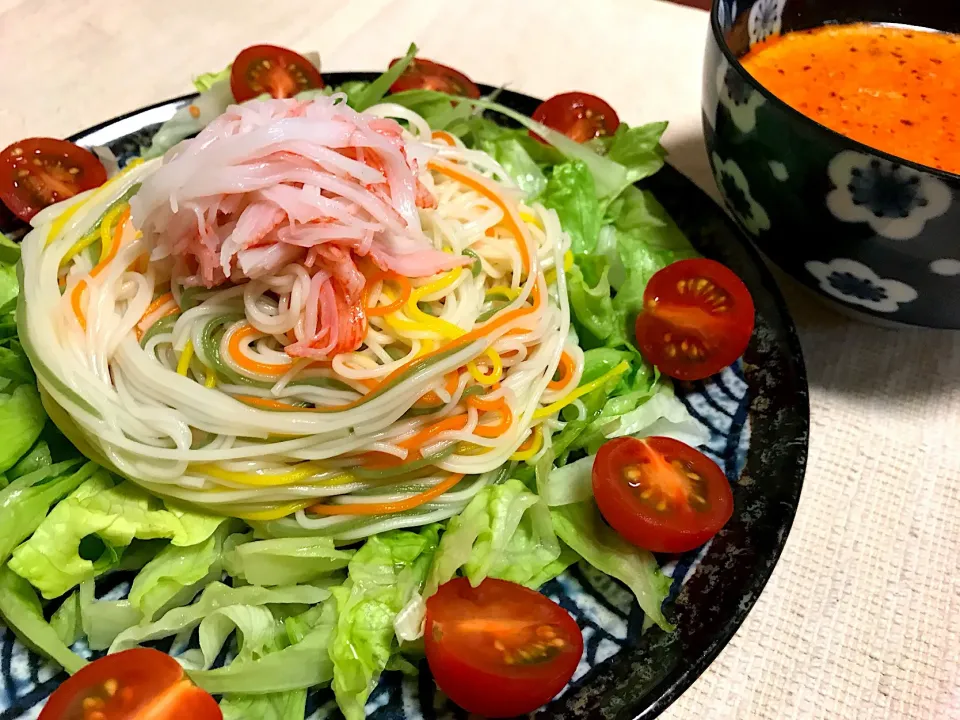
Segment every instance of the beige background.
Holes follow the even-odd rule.
[[[671,720],[714,720],[818,718],[960,718],[960,333],[913,330],[889,331],[852,323],[819,306],[786,280],[783,286],[800,329],[811,382],[812,430],[810,459],[800,510],[783,556],[765,592],[735,638],[701,679],[664,715]],[[604,96],[629,123],[668,118],[671,160],[714,194],[699,129],[700,68],[707,14],[650,0],[513,0],[369,0],[147,0],[0,0],[0,147],[27,135],[62,136],[132,109],[189,91],[191,74],[224,67],[243,46],[264,41],[322,53],[326,70],[380,69],[415,39],[424,55],[455,66],[476,79],[542,96],[580,88]]]

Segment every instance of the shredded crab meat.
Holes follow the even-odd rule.
[[[132,219],[153,248],[151,259],[173,258],[180,284],[212,288],[224,283],[266,278],[293,263],[306,268],[312,281],[297,341],[285,348],[290,356],[322,359],[360,347],[368,330],[363,305],[365,278],[356,262],[365,257],[381,269],[409,277],[427,277],[459,267],[470,260],[439,251],[422,232],[418,209],[436,207],[436,200],[418,178],[433,151],[404,136],[396,121],[359,113],[346,106],[341,95],[305,101],[290,99],[254,101],[232,106],[195,137],[173,148],[131,201]]]

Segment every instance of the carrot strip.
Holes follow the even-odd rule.
[[[435,141],[439,141],[450,146],[455,146],[456,144],[455,140],[451,134],[445,131],[439,130],[432,131],[431,139]]]
[[[89,277],[97,277],[115,258],[119,248],[122,229],[130,216],[129,204],[121,215],[116,224],[110,250],[91,271]],[[71,305],[82,329],[86,330],[86,320],[81,305],[82,294],[88,283],[86,279],[81,279],[75,286],[71,296]]]
[[[368,504],[329,504],[319,503],[311,506],[307,509],[312,513],[322,515],[369,515],[392,514],[416,508],[438,497],[452,488],[463,478],[463,474],[452,474],[428,490],[401,501],[384,503]]]
[[[228,343],[228,352],[232,360],[239,366],[245,370],[252,373],[274,377],[279,377],[289,371],[293,361],[277,364],[260,362],[247,357],[242,353],[241,346],[246,339],[253,335],[262,335],[259,330],[248,324],[231,333]]]
[[[506,202],[491,182],[482,176],[434,157],[428,164],[430,169],[452,178],[474,190],[493,202],[504,211],[504,216],[501,222],[516,239],[525,270],[529,272],[531,261],[525,241],[527,236],[524,224],[514,208]]]
[[[363,303],[367,316],[383,316],[400,310],[409,298],[412,291],[412,287],[409,279],[396,273],[379,272],[366,281]],[[400,295],[398,299],[386,305],[374,306],[369,306],[368,301],[369,289],[378,282],[392,282],[400,286]]]
[[[414,403],[414,407],[420,408],[425,407],[431,407],[443,403],[440,397],[433,391],[429,391],[422,396]],[[460,376],[457,371],[451,371],[445,378],[444,388],[448,395],[452,395],[456,390],[459,383]]]
[[[466,426],[467,422],[467,414],[459,414],[439,421],[431,425],[410,437],[396,444],[400,447],[408,450],[421,447],[437,435],[442,432],[449,430],[459,430]]]
[[[180,307],[175,305],[158,316],[154,321],[154,323],[168,316],[176,314],[180,312]],[[141,328],[142,319],[133,327],[138,341],[141,340],[146,330]],[[145,313],[144,318],[148,317]]]
[[[150,303],[141,317],[139,322],[141,322],[150,315],[158,310],[168,302],[174,299],[172,292],[167,292],[158,297]]]
[[[499,437],[510,428],[513,422],[513,413],[504,396],[493,400],[485,400],[477,396],[472,396],[467,399],[468,404],[483,412],[491,412],[499,414],[501,420],[495,425],[478,425],[473,432],[480,437],[491,438]]]
[[[558,390],[564,388],[569,382],[575,371],[575,365],[572,357],[566,351],[561,354],[558,370],[560,374],[559,378],[551,380],[546,387],[551,390]]]

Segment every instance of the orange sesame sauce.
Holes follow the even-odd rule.
[[[905,159],[950,172],[960,173],[960,141],[956,135],[960,126],[960,35],[866,24],[827,26],[805,31],[797,31],[756,44],[741,61],[746,70],[768,90],[801,113],[850,138]]]

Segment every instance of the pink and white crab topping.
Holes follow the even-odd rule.
[[[422,231],[418,209],[435,207],[436,201],[417,178],[433,151],[405,137],[396,121],[355,112],[338,97],[320,97],[306,102],[293,99],[256,100],[232,106],[194,138],[174,147],[131,200],[133,222],[153,244],[152,260],[173,258],[175,279],[183,285],[213,287],[225,283],[265,277],[293,263],[302,265],[312,275],[299,341],[286,347],[289,355],[321,359],[360,347],[367,329],[363,305],[365,278],[355,262],[365,256],[381,269],[409,277],[428,277],[463,265],[468,260],[437,250]]]

